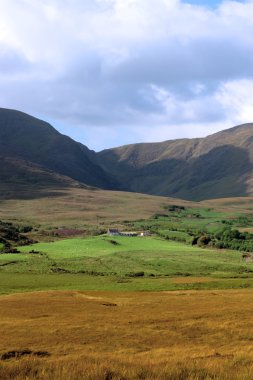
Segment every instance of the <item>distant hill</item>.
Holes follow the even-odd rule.
[[[129,145],[103,151],[98,154],[101,166],[115,176],[126,190],[151,194],[168,196],[192,200],[199,200],[226,197],[253,195],[253,124],[245,124],[212,135],[205,138],[187,139],[182,139],[157,143],[146,143]]]
[[[73,180],[91,186],[99,187],[107,189],[115,188],[117,182],[97,164],[95,153],[82,144],[76,142],[70,138],[61,134],[57,131],[49,124],[19,111],[4,109],[0,109],[0,186],[1,190],[12,187],[28,186],[46,187],[55,187],[73,185]]]
[[[70,178],[53,172],[33,163],[19,159],[0,156],[0,201],[3,199],[25,199],[40,198],[43,196],[51,196],[58,195],[58,190],[70,188],[90,188]]]
[[[189,200],[196,200],[253,195],[253,124],[245,124],[212,135],[205,138],[185,139],[172,140],[159,143],[145,143],[129,145],[105,150],[96,154],[85,146],[60,133],[49,124],[43,121],[18,111],[0,108],[0,200],[13,197],[28,198],[52,195],[59,189],[71,187],[93,187],[112,190],[121,190],[173,197]]]

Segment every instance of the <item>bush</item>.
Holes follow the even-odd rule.
[[[110,239],[108,242],[114,245],[120,245],[117,241]]]
[[[141,271],[137,272],[132,272],[126,275],[129,277],[143,277],[145,273],[143,272],[145,271]]]
[[[22,233],[27,233],[32,231],[33,229],[33,227],[31,226],[22,226],[20,227],[19,228],[19,232]]]
[[[185,207],[183,206],[175,205],[171,205],[168,207],[168,211],[171,212],[176,212],[185,210]]]
[[[208,245],[211,241],[211,237],[207,235],[202,235],[202,236],[198,238],[197,243],[198,246],[202,247]]]

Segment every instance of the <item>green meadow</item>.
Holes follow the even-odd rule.
[[[16,254],[0,254],[0,285],[1,293],[7,293],[23,291],[58,289],[100,290],[157,290],[237,288],[253,286],[253,263],[244,261],[240,252],[227,250],[206,249],[160,238],[156,236],[146,237],[111,237],[103,235],[97,237],[65,239],[49,243],[40,243],[27,246],[19,247],[20,253]]]
[[[141,237],[110,236],[106,235],[65,238],[50,235],[50,228],[46,233],[45,237],[53,242],[45,242],[38,231],[38,237],[39,243],[23,246],[14,246],[20,253],[0,253],[0,294],[27,291],[56,289],[140,291],[151,291],[187,289],[208,289],[249,288],[253,287],[253,262],[250,250],[245,255],[244,248],[251,249],[253,243],[252,234],[240,235],[233,237],[233,230],[252,226],[253,219],[250,213],[242,214],[232,211],[218,211],[211,208],[201,208],[171,205],[161,207],[161,212],[143,220],[122,222],[122,229],[137,231],[149,230],[153,235]],[[235,249],[217,249],[215,245],[229,244],[233,242]],[[221,232],[225,229],[229,234]]]

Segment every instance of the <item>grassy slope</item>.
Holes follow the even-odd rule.
[[[204,250],[189,245],[148,238],[111,238],[119,241],[119,245],[110,244],[107,239],[99,237],[90,239],[74,239],[20,248],[25,252],[34,249],[44,254],[0,255],[0,287],[2,293],[38,289],[78,289],[143,290],[230,288],[247,287],[252,286],[252,264],[244,262],[240,252]],[[178,228],[196,227],[200,229],[204,226],[211,230],[216,228],[222,218],[229,218],[242,213],[250,215],[252,207],[252,198],[228,199],[198,203],[200,204],[138,194],[81,189],[72,189],[54,199],[50,197],[39,200],[8,201],[2,202],[0,216],[10,220],[41,223],[43,228],[54,226],[68,226],[89,228],[90,225],[109,226],[114,223],[121,224],[123,219],[134,220],[138,218],[147,218],[156,212],[164,212],[163,206],[171,204],[179,204],[192,207],[191,212],[200,214],[200,218],[192,218],[186,209],[182,218],[180,214],[165,218],[134,222],[134,229],[142,229],[149,225],[156,226],[166,235],[171,227]],[[125,277],[130,272],[145,271],[144,278]],[[180,230],[171,233],[181,234]],[[149,277],[152,273],[156,277]],[[63,273],[64,270],[71,273]]]
[[[159,229],[164,232],[169,231],[174,231],[175,234],[181,232],[179,231],[196,230],[215,231],[218,227],[223,229],[222,220],[234,218],[242,214],[237,211],[227,210],[221,211],[217,211],[213,209],[207,208],[191,207],[181,212],[177,213],[170,212],[165,209],[162,214],[165,216],[154,217],[147,220],[137,221],[133,223],[136,228],[140,228],[147,229],[151,227]]]
[[[32,246],[19,248],[24,253],[16,254],[0,255],[0,288],[2,293],[8,293],[25,291],[55,289],[108,290],[165,290],[188,289],[204,289],[253,287],[253,264],[244,262],[240,253],[233,251],[218,251],[207,249],[203,250],[192,246],[151,237],[147,238],[136,238],[116,237],[112,239],[118,242],[117,246],[110,242],[111,238],[101,236],[87,239],[71,239],[50,243],[42,243]],[[29,254],[30,249],[38,250],[42,254]],[[144,270],[144,276],[139,278],[135,276]]]
[[[148,218],[153,214],[160,211],[162,206],[167,204],[174,203],[185,205],[195,205],[197,204],[170,198],[123,192],[69,188],[61,190],[55,190],[54,196],[46,196],[35,199],[24,199],[0,200],[0,219],[17,222],[23,222],[42,225],[43,227],[62,226],[82,226],[102,224],[110,225],[111,223],[120,222],[124,220],[135,220],[141,218]]]
[[[173,204],[182,205],[190,207],[200,207],[207,208],[211,207],[220,212],[233,214],[240,213],[251,213],[253,209],[253,197],[218,199],[210,201],[196,202],[189,202],[173,198],[161,197],[135,193],[73,188],[66,188],[61,190],[51,188],[51,196],[45,195],[36,198],[36,192],[30,196],[34,199],[20,199],[17,197],[13,199],[0,199],[0,220],[11,221],[18,223],[24,223],[41,225],[45,228],[59,226],[78,227],[101,224],[108,225],[126,220],[134,220],[148,218],[154,214],[161,211],[163,206]]]
[[[115,237],[113,240],[119,244],[115,245],[110,242],[111,239],[106,237],[95,237],[88,239],[74,239],[64,240],[53,243],[43,243],[28,247],[20,247],[21,252],[27,252],[34,249],[47,254],[44,262],[42,257],[34,255],[16,255],[14,256],[25,258],[32,263],[34,261],[33,268],[30,264],[30,270],[39,271],[47,271],[54,264],[65,270],[90,272],[92,271],[105,274],[125,275],[130,272],[144,271],[146,274],[165,275],[173,276],[177,275],[212,276],[218,275],[227,276],[246,275],[251,269],[253,272],[253,265],[244,263],[239,252],[229,251],[218,251],[198,248],[175,242],[170,242],[156,238],[139,238]],[[10,255],[2,255],[4,261],[8,258],[14,260]],[[20,272],[25,271],[21,267]],[[9,266],[5,266],[7,271]]]

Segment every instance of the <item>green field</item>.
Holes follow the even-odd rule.
[[[77,273],[79,272],[108,275],[124,275],[137,273],[143,271],[145,275],[168,276],[187,275],[196,276],[241,276],[249,273],[253,273],[253,264],[244,263],[240,253],[232,251],[225,251],[200,248],[169,241],[156,237],[116,237],[112,238],[104,236],[97,237],[61,240],[53,243],[44,243],[18,248],[25,254],[15,255],[20,260],[16,265],[22,272],[22,264],[37,263],[33,265],[34,271],[51,271],[55,266],[59,269]],[[26,254],[33,249],[42,254]],[[3,256],[6,261],[6,255]]]
[[[6,293],[19,291],[59,289],[102,290],[154,290],[236,288],[253,286],[253,264],[243,261],[241,253],[236,251],[205,249],[173,241],[169,241],[158,237],[118,237],[98,236],[97,237],[69,239],[48,243],[40,243],[18,248],[22,252],[18,254],[0,254],[0,285],[1,293]],[[186,281],[174,282],[176,278],[186,279]],[[198,278],[205,279],[198,282]]]
[[[175,231],[187,233],[186,232],[214,232],[220,228],[224,228],[224,222],[233,223],[236,227],[241,221],[241,214],[240,213],[225,211],[222,212],[216,211],[210,208],[196,208],[190,207],[173,211],[168,210],[168,207],[164,207],[164,211],[147,220],[137,221],[131,224],[137,228],[142,228],[151,229],[155,232]],[[252,216],[251,218],[251,224],[252,222]],[[184,238],[186,238],[185,234]]]
[[[52,234],[51,229],[33,234],[40,242],[32,245],[20,246],[15,242],[13,246],[20,253],[0,253],[0,292],[4,293],[25,291],[59,289],[102,290],[165,290],[188,289],[219,289],[253,287],[253,260],[250,249],[253,245],[253,235],[248,233],[232,237],[237,228],[250,228],[253,224],[253,219],[251,213],[244,214],[235,212],[217,210],[210,208],[201,208],[172,205],[162,205],[160,213],[154,215],[148,219],[122,222],[122,229],[137,231],[149,230],[153,236],[141,237],[125,237],[121,236],[111,237],[106,235],[92,236],[86,236],[64,239]],[[230,244],[233,249],[217,249],[215,245]],[[248,252],[245,257],[244,248]],[[2,226],[8,229],[8,225]]]

